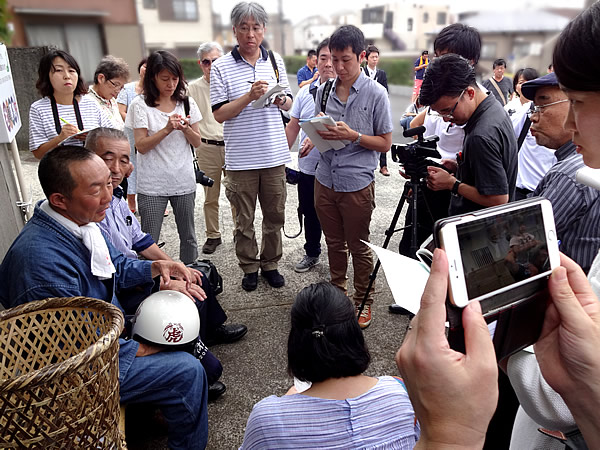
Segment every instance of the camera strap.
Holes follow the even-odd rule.
[[[62,128],[58,112],[57,103],[53,95],[50,96],[51,107],[55,124],[55,128],[58,136],[62,130]],[[79,107],[78,102],[74,95],[73,100],[73,106],[79,131],[83,131],[84,127],[81,116]]]
[[[197,173],[200,169],[198,163],[196,154],[192,145],[193,144],[189,144],[192,153],[193,161],[193,165],[195,173]],[[187,96],[183,98],[184,111],[186,119],[189,114],[190,110],[190,106],[189,97]]]
[[[325,84],[323,95],[321,101],[321,111],[324,115],[325,113],[327,103],[332,87],[334,79],[329,79]]]

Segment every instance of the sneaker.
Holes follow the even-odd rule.
[[[221,245],[222,241],[220,237],[218,238],[208,238],[204,244],[202,248],[202,253],[207,254],[211,254],[215,252],[217,246]]]
[[[258,281],[258,272],[254,272],[245,274],[242,280],[242,288],[247,291],[252,291],[256,290]]]
[[[266,271],[262,269],[261,274],[267,281],[270,286],[276,288],[282,288],[285,284],[285,280],[283,276],[279,273],[277,269],[276,269]]]
[[[371,305],[367,304],[365,304],[363,310],[358,319],[358,323],[361,329],[363,329],[367,328],[370,324],[372,319],[371,310]],[[358,314],[359,309],[360,305],[356,305],[356,314]]]
[[[313,257],[306,255],[305,255],[300,262],[295,265],[294,270],[299,273],[303,273],[308,271],[311,268],[316,265],[319,261],[319,257]]]

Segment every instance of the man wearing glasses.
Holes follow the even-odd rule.
[[[204,171],[206,175],[214,180],[214,184],[211,188],[204,186],[205,199],[203,207],[207,238],[202,248],[203,254],[212,254],[222,242],[219,226],[219,199],[222,176],[225,176],[225,144],[223,136],[223,125],[215,120],[212,111],[210,100],[210,75],[213,62],[223,55],[223,48],[216,42],[206,42],[199,46],[197,53],[198,57],[198,63],[203,73],[202,77],[190,83],[188,87],[189,94],[196,102],[202,115],[202,119],[199,123],[199,130],[202,137],[200,146],[196,148],[196,152],[200,169]]]
[[[232,10],[231,21],[238,44],[232,51],[213,63],[210,78],[211,105],[215,119],[224,124],[225,164],[227,175],[224,181],[227,196],[235,210],[235,246],[239,264],[243,271],[242,288],[248,292],[257,289],[258,269],[271,287],[278,288],[284,286],[285,280],[277,268],[282,255],[282,241],[281,230],[284,224],[286,195],[285,164],[291,160],[280,110],[289,110],[292,104],[292,97],[283,60],[277,53],[269,54],[262,45],[268,16],[263,7],[254,2],[240,2]],[[257,197],[260,202],[263,217],[261,250],[259,255],[254,229],[254,220]],[[283,91],[260,106],[254,103],[277,84],[283,85]]]
[[[450,190],[452,194],[449,209],[449,215],[461,214],[492,206],[503,204],[514,199],[517,170],[517,144],[511,122],[501,106],[493,97],[487,95],[476,84],[474,67],[464,58],[454,54],[447,54],[432,60],[425,75],[420,97],[421,104],[427,105],[445,121],[464,126],[465,135],[462,150],[457,157],[457,169],[456,177],[443,168],[429,166],[428,170],[427,185],[431,190]]]
[[[577,262],[587,274],[600,246],[600,191],[577,182],[575,177],[578,170],[584,167],[582,155],[578,154],[572,140],[572,133],[564,129],[563,125],[568,114],[569,106],[567,96],[560,88],[555,74],[551,73],[521,85],[523,95],[534,100],[534,107],[528,112],[531,122],[531,132],[538,144],[555,150],[556,162],[540,182],[532,195],[545,197],[552,202],[558,239],[561,241],[561,251]]]

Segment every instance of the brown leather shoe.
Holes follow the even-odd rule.
[[[390,172],[388,170],[387,166],[382,166],[380,169],[380,173],[385,176],[390,176]]]
[[[202,248],[202,253],[206,254],[210,254],[214,253],[217,247],[217,246],[222,244],[222,242],[221,238],[208,238],[204,244]]]

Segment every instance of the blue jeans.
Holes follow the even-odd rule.
[[[315,208],[314,190],[315,176],[299,172],[298,191],[299,208],[301,209],[304,218],[305,242],[304,248],[307,256],[312,257],[318,257],[321,252],[321,240],[322,232],[319,220]]]
[[[207,442],[208,432],[207,409],[207,385],[205,372],[200,362],[191,355],[184,352],[161,352],[148,356],[135,358],[129,369],[120,383],[120,391],[121,403],[152,403],[159,406],[169,426],[168,444],[170,449],[205,449]]]

